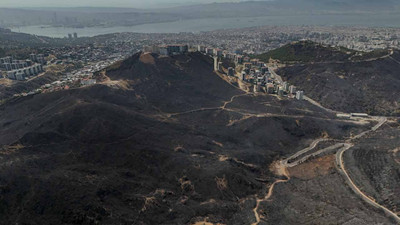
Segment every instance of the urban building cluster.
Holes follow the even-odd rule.
[[[78,37],[78,35],[75,31],[73,34],[69,33],[68,36],[69,39],[77,39]]]
[[[102,70],[107,67],[121,59],[113,59],[115,60],[101,61],[97,62],[86,65],[82,68],[63,74],[59,79],[53,82],[46,84],[42,85],[41,87],[28,92],[24,92],[14,95],[14,97],[34,95],[36,94],[43,93],[53,92],[62,90],[66,90],[71,88],[75,88],[93,85],[97,83],[93,76],[95,72]]]
[[[227,29],[207,32],[170,34],[123,33],[103,35],[91,38],[80,38],[79,44],[67,45],[60,47],[48,47],[40,49],[40,53],[49,56],[49,64],[70,64],[81,65],[77,69],[100,62],[108,62],[125,58],[141,50],[168,55],[179,54],[191,50],[191,46],[196,46],[195,50],[208,54],[216,55],[221,58],[231,59],[237,65],[224,70],[229,77],[233,75],[253,85],[257,81],[262,81],[255,89],[271,93],[273,83],[275,93],[279,94],[280,86],[286,86],[274,77],[269,68],[267,72],[261,62],[254,66],[255,61],[248,57],[254,54],[263,53],[300,39],[306,39],[325,44],[346,47],[352,49],[366,51],[390,47],[400,48],[400,28],[347,27],[299,26],[266,26],[261,27],[234,29]],[[0,67],[2,71],[21,70],[29,65],[26,60],[16,61],[11,57],[7,57],[0,60]],[[29,59],[33,65],[38,64],[46,65],[41,60],[42,56],[37,54],[37,60]],[[282,87],[283,93],[292,96],[299,95],[286,89]],[[35,69],[24,72],[24,77],[28,77],[28,72],[33,75]],[[166,45],[166,43],[177,43],[174,45]],[[143,49],[143,46],[158,46],[156,47],[147,47]],[[258,79],[260,74],[265,79]],[[3,75],[7,78],[7,71]],[[74,39],[74,33],[70,36]],[[4,65],[6,63],[14,65]],[[21,74],[17,77],[22,78]],[[204,46],[213,46],[212,48]]]
[[[260,54],[280,47],[286,44],[304,39],[328,45],[345,47],[351,49],[361,51],[369,51],[386,48],[400,48],[400,28],[385,28],[363,27],[337,26],[331,26],[327,27],[321,26],[264,26],[260,27],[233,29],[228,29],[205,32],[193,33],[146,34],[134,33],[124,33],[112,35],[112,39],[129,43],[138,44],[142,46],[162,45],[166,43],[212,46],[232,52],[237,52],[241,54]]]
[[[297,90],[296,86],[291,85],[287,82],[284,82],[280,76],[274,72],[272,68],[268,67],[266,63],[258,59],[253,59],[247,56],[229,52],[218,48],[206,47],[198,44],[197,48],[191,48],[202,53],[214,58],[214,70],[217,72],[224,73],[229,76],[237,77],[241,81],[252,85],[254,94],[262,92],[270,94],[275,94],[281,97],[285,97],[294,98],[298,100],[303,100],[304,96],[304,92],[300,90]],[[228,60],[234,63],[235,68],[232,67],[224,68],[222,60]]]
[[[128,57],[142,49],[144,45],[138,46],[134,43],[129,43],[112,38],[103,39],[93,38],[95,39],[94,43],[85,43],[78,45],[74,46],[54,47],[41,50],[47,55],[51,55],[55,57],[49,60],[49,63],[63,64],[64,63],[72,63],[85,65],[94,63],[102,61],[106,61]]]
[[[0,68],[7,73],[6,74],[6,75],[9,79],[22,81],[30,77],[35,76],[43,72],[44,72],[43,66],[47,63],[43,54],[31,54],[29,59],[24,60],[20,60],[14,59],[10,56],[2,58],[0,58]]]

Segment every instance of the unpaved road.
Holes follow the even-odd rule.
[[[336,154],[336,164],[339,171],[344,177],[347,183],[356,195],[357,195],[362,198],[365,202],[374,207],[378,209],[380,209],[384,211],[386,215],[392,218],[399,224],[400,224],[400,218],[397,214],[385,207],[379,204],[374,200],[362,192],[355,184],[350,177],[348,173],[345,168],[343,157],[343,153],[355,145],[351,144],[346,144],[346,146],[339,150]],[[363,136],[372,131],[375,131],[381,127],[387,120],[387,118],[383,117],[381,119],[380,117],[378,124],[373,127],[370,131],[364,132],[350,139],[352,140],[357,139]]]

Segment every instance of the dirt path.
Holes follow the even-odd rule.
[[[347,171],[346,171],[343,159],[343,154],[349,149],[355,145],[347,143],[345,146],[336,153],[336,161],[337,167],[339,171],[344,177],[347,183],[353,191],[354,193],[360,197],[368,204],[374,207],[375,208],[380,209],[384,211],[386,215],[392,218],[399,224],[400,224],[400,217],[395,213],[384,206],[383,206],[379,204],[373,199],[362,192],[356,185],[350,177]],[[379,123],[372,128],[372,129],[366,132],[362,132],[362,133],[348,140],[348,142],[359,138],[364,136],[370,132],[373,132],[380,128],[381,126],[387,122],[387,118],[383,117],[378,119]]]
[[[400,148],[397,148],[390,151],[391,152],[392,152],[395,162],[398,162],[396,163],[400,164],[400,159],[397,158],[397,154],[400,150]]]
[[[343,153],[347,150],[354,146],[351,142],[356,139],[360,138],[366,135],[371,132],[374,132],[387,122],[387,118],[384,117],[376,118],[379,122],[373,127],[369,130],[361,133],[360,134],[348,139],[342,143],[338,143],[313,153],[306,155],[300,159],[292,163],[288,163],[289,159],[293,159],[314,149],[320,142],[328,140],[323,138],[318,139],[312,142],[309,147],[301,150],[290,157],[284,160],[279,161],[277,168],[279,172],[276,174],[282,175],[287,177],[286,181],[281,179],[274,182],[269,188],[267,195],[263,198],[256,198],[257,203],[255,208],[253,210],[256,220],[257,221],[251,225],[258,225],[261,220],[258,210],[261,202],[266,201],[272,196],[275,185],[279,183],[284,183],[289,181],[290,177],[287,171],[287,168],[299,165],[307,160],[311,157],[314,157],[324,153],[339,149],[336,154],[336,162],[338,166],[340,173],[345,176],[346,181],[349,185],[352,190],[365,201],[369,204],[376,208],[382,209],[387,215],[393,218],[400,224],[400,218],[396,214],[385,207],[377,203],[371,198],[364,194],[353,182],[348,174],[345,170],[343,160]]]
[[[312,99],[307,96],[304,96],[304,100],[305,100],[318,107],[328,112],[335,113],[343,113],[341,112],[340,112],[333,110],[327,108],[323,106],[319,103]]]
[[[256,195],[256,206],[253,210],[256,220],[256,222],[251,224],[252,225],[258,225],[261,221],[261,217],[259,211],[258,213],[259,206],[260,208],[260,203],[265,201],[269,200],[273,193],[273,190],[276,184],[289,182],[290,178],[289,174],[285,165],[283,165],[282,161],[278,161],[280,162],[275,163],[275,167],[274,169],[276,174],[283,176],[284,176],[288,179],[281,179],[274,181],[270,187],[269,187],[267,195],[262,198],[258,198]]]
[[[226,110],[226,106],[234,101],[234,99],[243,96],[250,95],[252,94],[246,93],[244,94],[240,94],[232,96],[230,100],[224,102],[222,106],[217,107],[201,108],[187,111],[176,113],[170,113],[166,115],[169,117],[180,115],[188,114],[196,112],[206,111],[215,110]]]
[[[362,198],[366,203],[374,207],[375,208],[380,209],[384,211],[386,215],[392,218],[399,224],[400,224],[400,218],[397,214],[385,207],[379,204],[373,199],[362,192],[355,184],[350,177],[348,173],[345,169],[345,166],[343,160],[343,156],[344,152],[352,147],[352,144],[351,146],[341,149],[336,155],[336,160],[339,171],[344,177],[346,181],[355,194]]]

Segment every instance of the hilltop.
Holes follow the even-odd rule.
[[[336,62],[362,60],[368,60],[384,56],[388,54],[389,50],[377,50],[370,52],[362,52],[349,49],[342,47],[334,47],[310,41],[298,41],[285,45],[281,47],[259,55],[254,56],[254,58],[258,58],[266,62],[270,59],[278,60],[283,63],[289,63],[293,64],[298,63],[325,62]]]
[[[327,46],[310,41],[300,41],[298,42],[294,42],[277,49],[269,51],[269,52],[255,56],[255,58],[258,58],[264,61],[268,62],[270,58],[284,62],[291,62],[293,63],[298,62],[302,63],[314,61],[323,61],[327,60],[331,61],[340,60],[345,60],[351,56],[355,52],[349,49],[341,48],[334,48]]]
[[[226,82],[214,73],[211,58],[198,53],[166,57],[153,54],[138,53],[124,61],[117,63],[97,74],[98,84],[82,88],[24,97],[2,104],[0,108],[0,167],[0,208],[1,224],[19,223],[24,224],[190,224],[207,220],[214,223],[235,224],[250,224],[255,222],[256,199],[266,195],[268,185],[281,177],[269,169],[276,159],[293,154],[320,137],[345,138],[369,128],[370,123],[357,123],[335,119],[335,115],[305,101],[280,100],[273,96],[249,94]],[[389,224],[388,220],[376,212],[359,204],[355,209],[350,190],[342,189],[341,194],[335,197],[331,212],[321,213],[314,210],[327,204],[323,198],[313,199],[313,205],[291,204],[291,211],[306,210],[304,215],[321,216],[328,219],[356,217],[367,223],[376,221]],[[284,210],[274,210],[274,217],[291,218]],[[319,185],[309,184],[309,191],[322,189]],[[308,193],[303,193],[291,200],[307,198]],[[275,204],[288,204],[283,200],[275,200]],[[331,176],[338,176],[337,172],[331,171]],[[337,201],[350,204],[336,204]],[[300,219],[308,220],[300,215]]]

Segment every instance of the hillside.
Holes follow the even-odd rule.
[[[214,74],[212,62],[209,57],[196,53],[170,57],[147,54],[137,54],[126,60],[112,66],[105,72],[97,75],[100,83],[88,87],[26,97],[2,104],[0,108],[0,210],[1,224],[193,224],[200,221],[227,224],[250,224],[256,221],[254,211],[257,198],[266,194],[271,183],[280,177],[269,169],[274,160],[290,155],[309,145],[315,138],[326,137],[341,139],[369,128],[371,124],[337,120],[334,115],[304,101],[280,100],[272,96],[248,94],[227,83]],[[309,184],[308,190],[292,198],[295,204],[290,204],[290,209],[296,211],[306,211],[296,219],[307,220],[307,214],[319,218],[356,218],[363,224],[379,223],[392,224],[384,216],[354,200],[351,192],[337,180],[332,183]],[[317,189],[343,187],[335,200],[345,204],[330,204],[333,210],[319,213],[315,210],[329,203],[329,199],[315,198],[312,205],[306,206],[296,203]],[[290,219],[291,215],[280,209],[272,211],[275,218]],[[288,204],[287,199],[276,199],[275,204]],[[337,172],[331,171],[329,176],[339,176]]]
[[[86,37],[81,37],[77,39],[55,38],[49,38],[51,37],[32,35],[23,33],[13,32],[8,29],[4,29],[0,27],[0,57],[10,56],[10,55],[14,56],[18,58],[26,58],[30,53],[40,51],[39,49],[45,47],[56,47],[73,46],[91,43],[96,39],[102,39],[106,37],[100,36],[94,38]],[[2,10],[0,7],[0,13]]]
[[[399,105],[400,99],[396,93],[400,84],[399,70],[400,68],[400,53],[396,51],[390,54],[381,51],[376,54],[370,53],[363,56],[358,55],[343,61],[333,61],[331,56],[325,57],[321,57],[311,63],[296,64],[282,68],[277,72],[290,82],[304,89],[307,95],[329,108],[345,112],[364,112],[379,115],[399,115],[400,111]],[[297,54],[302,55],[303,53],[300,49]]]
[[[361,142],[359,147],[353,149],[345,155],[351,173],[354,178],[357,185],[361,186],[366,193],[374,198],[377,202],[395,210],[395,212],[399,212],[400,208],[400,196],[397,194],[400,190],[399,184],[400,180],[400,140],[397,138],[390,138],[400,136],[399,127],[395,125],[388,126],[382,131],[374,135],[370,136]]]
[[[156,105],[162,112],[173,112],[196,109],[202,107],[212,107],[219,106],[223,101],[227,101],[231,96],[244,93],[240,90],[234,89],[227,83],[221,81],[217,76],[213,76],[209,67],[212,63],[212,59],[199,53],[193,53],[189,55],[180,55],[172,57],[160,57],[156,55],[148,54],[143,55],[137,54],[128,59],[118,67],[109,69],[106,74],[111,81],[120,80],[124,80],[128,88],[133,90],[138,95],[143,96],[147,104]]]
[[[327,46],[322,45],[311,41],[301,41],[297,42],[291,43],[279,48],[275,49],[263,54],[257,55],[253,57],[258,58],[263,61],[268,62],[270,58],[283,62],[288,63],[297,63],[295,62],[304,63],[309,62],[332,61],[339,61],[346,60],[350,57],[356,54],[356,52],[352,50],[344,48],[335,48]]]
[[[13,32],[7,29],[0,28],[0,47],[4,50],[0,51],[0,53],[1,53],[5,54],[4,49],[10,49],[9,48],[16,50],[17,51],[18,51],[20,47],[29,47],[29,48],[41,46],[48,46],[53,43],[55,39],[45,37],[41,37],[22,33],[19,33]],[[2,57],[4,56],[3,54]]]

